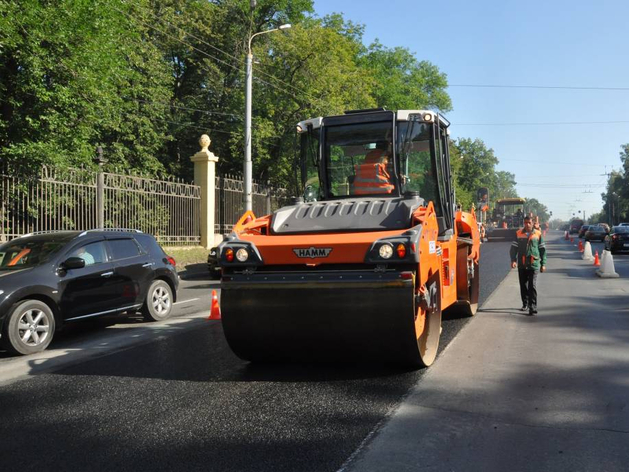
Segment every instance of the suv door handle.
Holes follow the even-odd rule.
[[[148,263],[146,263],[141,266],[143,267],[150,267],[154,265],[154,263],[150,262]]]
[[[115,273],[113,271],[109,271],[109,272],[102,273],[101,276],[102,277],[107,277],[105,278],[109,277]]]

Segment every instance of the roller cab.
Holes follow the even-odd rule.
[[[253,361],[336,361],[371,360],[430,366],[438,350],[442,311],[447,309],[469,315],[475,314],[478,298],[479,233],[474,213],[455,212],[448,153],[448,121],[430,111],[405,111],[365,110],[337,116],[308,120],[298,123],[303,197],[269,215],[258,217],[246,212],[217,250],[222,273],[221,302],[224,333],[231,348],[241,358]]]

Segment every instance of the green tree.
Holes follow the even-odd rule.
[[[312,20],[296,26],[286,35],[279,34],[269,35],[268,42],[255,49],[261,63],[259,67],[275,68],[276,82],[254,84],[254,114],[255,118],[254,151],[257,160],[254,173],[260,179],[271,179],[278,183],[290,181],[294,174],[292,165],[295,151],[295,125],[301,120],[312,117],[343,113],[345,109],[374,107],[375,103],[371,94],[373,80],[365,69],[358,66],[355,59],[361,46],[341,30],[324,26],[322,21]]]
[[[300,23],[313,11],[311,0],[259,0],[255,9],[251,9],[249,0],[206,1],[202,0],[164,0],[153,4],[152,9],[137,7],[136,21],[140,25],[150,25],[150,39],[158,43],[175,80],[168,106],[170,117],[169,131],[173,138],[163,150],[164,161],[171,172],[190,177],[192,168],[187,158],[198,150],[197,140],[200,134],[207,133],[212,137],[212,150],[221,157],[219,167],[223,173],[240,173],[242,169],[244,97],[244,64],[248,38],[253,34],[286,23]],[[282,88],[273,78],[274,70],[254,71],[255,87],[264,80]],[[254,123],[254,138],[260,138],[266,134],[258,123]],[[257,45],[267,44],[266,35],[255,39]],[[257,95],[256,101],[266,100],[264,96]]]
[[[526,212],[531,212],[539,218],[540,223],[549,221],[550,217],[547,207],[540,202],[534,198],[527,198],[525,208]]]
[[[607,215],[604,211],[600,211],[589,216],[588,221],[589,223],[594,224],[600,223],[603,222],[607,222],[609,225],[608,213]]]
[[[486,147],[485,143],[479,139],[474,140],[467,138],[461,138],[452,142],[456,151],[450,153],[455,157],[451,157],[457,197],[465,209],[473,202],[475,203],[477,190],[482,187],[488,187],[491,201],[500,197],[494,192],[495,188],[493,182],[495,171],[495,167],[498,163],[493,150]]]
[[[0,55],[0,159],[34,166],[46,162],[62,165],[90,165],[96,144],[105,145],[110,163],[155,173],[162,168],[155,155],[168,139],[162,110],[144,106],[144,102],[166,100],[170,78],[161,58],[161,53],[153,44],[143,40],[143,32],[130,26],[125,13],[126,3],[109,0],[64,0],[52,3],[33,0],[20,0],[1,4]]]
[[[189,178],[193,169],[188,158],[196,151],[199,134],[208,133],[212,139],[212,150],[220,156],[219,168],[222,172],[240,173],[242,166],[244,98],[244,60],[249,36],[290,21],[294,25],[287,35],[276,33],[257,37],[254,43],[254,139],[253,143],[254,177],[286,186],[294,176],[295,123],[306,118],[342,113],[346,109],[382,106],[393,108],[432,108],[443,111],[451,109],[445,74],[403,48],[385,48],[377,42],[366,48],[361,41],[364,28],[336,14],[319,19],[314,17],[313,0],[258,0],[256,8],[251,9],[249,0],[60,0],[56,2],[17,0],[13,2],[0,1],[0,160],[38,165],[44,162],[65,166],[90,165],[95,146],[102,145],[111,165],[155,174],[164,171]]]
[[[516,181],[515,174],[505,171],[496,171],[493,179],[492,180],[493,184],[492,188],[498,198],[512,198],[519,197],[515,187]]]
[[[451,164],[456,193],[457,202],[465,209],[470,208],[472,204],[477,205],[477,189],[484,187],[488,188],[490,204],[499,199],[518,196],[515,186],[516,182],[514,174],[504,171],[497,171],[495,168],[499,161],[492,149],[488,148],[481,139],[460,138],[451,142],[450,148]]]
[[[600,195],[604,201],[602,212],[605,216],[602,221],[607,221],[611,226],[627,220],[629,213],[629,199],[627,195],[627,180],[623,172],[619,172],[613,171],[608,177],[606,192]]]
[[[360,59],[361,65],[373,75],[375,82],[373,93],[377,105],[391,109],[432,109],[444,112],[452,110],[452,104],[449,96],[446,91],[447,85],[447,78],[436,66],[427,61],[420,61],[408,49],[401,47],[387,48],[376,40]]]

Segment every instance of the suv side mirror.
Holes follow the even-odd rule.
[[[75,269],[84,268],[85,266],[85,260],[79,257],[71,257],[61,263],[61,268],[66,270],[71,269]]]

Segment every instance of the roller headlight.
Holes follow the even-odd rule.
[[[389,259],[392,257],[393,253],[393,246],[387,243],[380,246],[379,251],[379,256],[384,259]]]
[[[237,250],[236,255],[237,260],[241,262],[245,262],[248,260],[249,256],[247,249],[243,248],[241,248]]]

